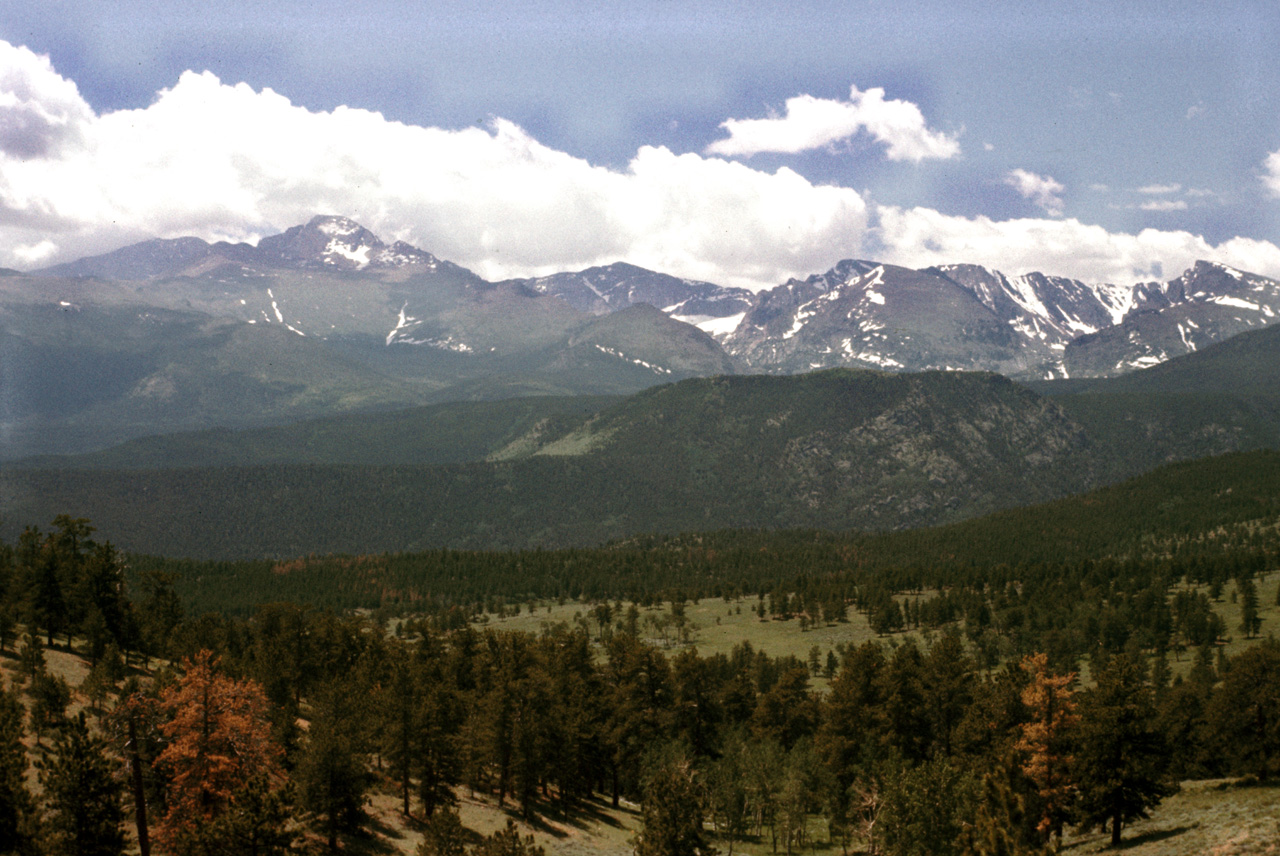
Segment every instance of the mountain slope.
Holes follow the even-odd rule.
[[[494,401],[454,402],[381,412],[342,415],[263,428],[215,429],[138,438],[102,451],[82,455],[23,460],[23,467],[91,469],[158,469],[291,464],[438,465],[481,460],[523,438],[557,436],[600,409],[617,401],[614,397],[574,396],[557,398],[516,398]]]
[[[1014,276],[963,263],[918,270],[848,259],[824,274],[792,281],[759,295],[737,328],[717,338],[756,371],[793,372],[832,366],[869,366],[905,371],[945,368],[989,370],[1027,380],[1049,377],[1110,376],[1148,366],[1280,319],[1280,282],[1202,261],[1174,281],[1126,286],[1088,283],[1036,273]]]
[[[1280,282],[1205,262],[1199,262],[1181,277],[1158,288],[1150,288],[1146,304],[1156,308],[1131,314],[1120,324],[1077,339],[1068,346],[1064,355],[1064,364],[1069,377],[1103,377],[1159,364],[1172,357],[1189,353],[1247,331],[1271,325],[1280,317]]]
[[[954,368],[989,370],[1018,375],[1028,369],[1028,358],[1015,332],[993,315],[970,291],[935,273],[861,261],[847,261],[826,274],[790,282],[763,294],[736,329],[723,340],[727,349],[758,370],[795,372],[840,365],[865,365],[907,371]]]
[[[39,521],[65,511],[92,518],[124,548],[181,555],[225,556],[395,550],[418,546],[493,547],[588,544],[638,533],[741,527],[895,528],[953,520],[1088,488],[1100,480],[1084,432],[1051,402],[996,375],[935,373],[911,376],[840,370],[797,377],[727,377],[690,380],[652,390],[602,410],[576,431],[547,433],[540,425],[508,445],[500,461],[437,467],[311,465],[116,471],[6,469],[3,521]]]
[[[132,437],[185,428],[240,427],[339,413],[452,400],[530,395],[623,394],[682,377],[736,371],[737,365],[711,337],[652,308],[637,306],[603,317],[583,313],[518,283],[489,283],[464,269],[404,244],[388,245],[355,222],[339,217],[320,217],[251,246],[184,239],[149,242],[40,273],[0,278],[0,339],[9,392],[0,405],[0,458],[84,451]]]
[[[1029,384],[1035,389],[1052,397],[1109,452],[1112,470],[1133,474],[1165,462],[1257,448],[1280,448],[1280,326],[1248,332],[1152,367],[1109,378],[1061,380]]]
[[[547,346],[562,335],[568,314],[605,315],[646,303],[713,336],[741,364],[756,372],[793,373],[837,365],[915,371],[947,368],[996,371],[1017,378],[1110,376],[1155,364],[1280,318],[1280,282],[1202,261],[1175,280],[1124,285],[1089,283],[1035,272],[1015,276],[969,264],[951,264],[919,270],[849,259],[824,273],[792,281],[758,294],[675,277],[620,262],[576,272],[492,283],[406,243],[388,244],[349,218],[322,216],[251,245],[205,242],[191,238],[149,242],[43,271],[45,275],[126,280],[161,307],[195,309],[257,323],[279,323],[303,334],[350,340],[384,369],[411,375],[452,365],[459,373],[444,383],[508,389],[546,392],[557,384],[503,375],[503,367],[445,361],[423,351],[502,355]],[[393,356],[373,346],[405,345]],[[500,316],[520,322],[502,326]],[[654,354],[633,357],[653,363]]]
[[[572,273],[559,273],[544,277],[512,281],[538,293],[558,297],[580,311],[592,314],[605,314],[639,304],[647,304],[660,309],[673,318],[695,325],[710,333],[730,329],[752,303],[752,293],[744,289],[719,286],[711,283],[683,279],[620,262]]]

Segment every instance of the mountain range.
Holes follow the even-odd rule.
[[[346,217],[322,216],[251,245],[186,238],[149,241],[44,270],[0,275],[0,459],[86,451],[153,434],[215,427],[246,428],[347,413],[371,413],[455,401],[492,400],[523,396],[624,395],[680,379],[735,374],[789,374],[837,366],[899,371],[986,370],[1017,379],[1111,377],[1156,364],[1274,322],[1280,307],[1280,282],[1202,261],[1175,280],[1121,285],[1092,284],[1037,273],[1015,276],[962,264],[916,270],[864,260],[844,260],[828,271],[757,293],[679,278],[622,263],[536,278],[493,282],[405,242],[388,242]]]
[[[447,283],[497,295],[550,296],[584,314],[600,316],[642,304],[710,333],[749,370],[783,373],[844,365],[914,371],[933,369],[995,370],[1015,378],[1109,376],[1144,367],[1274,321],[1280,305],[1280,282],[1201,260],[1173,281],[1123,284],[1090,283],[1036,272],[1015,276],[965,263],[915,270],[863,260],[844,260],[828,271],[757,293],[674,277],[621,262],[537,278],[488,283],[467,270],[403,242],[388,244],[360,225],[344,217],[320,216],[253,245],[205,242],[195,238],[147,241],[106,254],[33,272],[39,276],[139,282],[161,280],[173,291],[177,279],[233,285],[237,279],[266,279],[283,271],[343,273],[385,283],[429,279],[433,289]],[[210,289],[198,306],[208,312],[327,337],[369,331],[351,295],[328,317],[316,317],[295,298],[293,304],[259,288]],[[375,328],[388,344],[411,343],[464,353],[475,351],[464,330],[435,331],[417,307],[403,304],[388,328],[383,317]],[[325,300],[323,283],[311,282],[306,297]]]

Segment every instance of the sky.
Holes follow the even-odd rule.
[[[865,258],[913,267],[968,261],[1017,274],[1035,270],[1102,283],[1170,279],[1202,257],[1280,278],[1280,8],[1271,0],[1221,3],[1066,0],[725,3],[665,0],[388,3],[48,0],[0,7],[0,265],[26,271],[158,236],[255,241],[323,213],[349,215],[387,240],[404,240],[491,278],[539,275],[621,260],[686,277],[758,289],[826,270],[843,258]]]

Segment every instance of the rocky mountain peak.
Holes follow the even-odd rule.
[[[305,225],[295,226],[278,235],[263,238],[258,245],[258,250],[264,261],[287,267],[322,267],[341,270],[360,270],[369,266],[373,255],[387,249],[387,245],[373,233],[354,221],[341,216],[316,216]]]
[[[336,215],[318,215],[304,225],[295,226],[278,235],[262,238],[257,247],[257,262],[271,266],[298,268],[314,268],[344,271],[381,270],[417,265],[435,268],[440,261],[429,253],[402,241],[389,245],[371,231],[352,219]]]

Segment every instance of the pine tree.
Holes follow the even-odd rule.
[[[1059,840],[1075,794],[1075,788],[1070,776],[1070,769],[1074,759],[1069,752],[1071,731],[1079,720],[1071,687],[1076,674],[1056,675],[1049,672],[1047,655],[1038,653],[1024,657],[1020,666],[1032,679],[1022,692],[1022,700],[1030,714],[1030,720],[1021,726],[1021,735],[1015,746],[1017,751],[1026,753],[1021,770],[1036,786],[1041,806],[1037,828],[1047,841],[1051,833]]]
[[[338,834],[358,832],[368,819],[364,809],[366,793],[373,781],[367,763],[366,740],[358,711],[344,686],[335,683],[320,689],[317,696],[306,746],[295,775],[302,807],[311,813],[326,836],[330,850],[338,850]]]
[[[402,646],[395,646],[390,676],[379,693],[378,710],[382,719],[383,755],[389,763],[391,773],[399,785],[403,815],[410,816],[412,786],[412,776],[417,754],[417,742],[416,737],[421,693],[410,667],[407,654]]]
[[[878,766],[881,791],[881,839],[886,852],[895,856],[953,856],[958,853],[964,828],[976,812],[975,783],[971,776],[954,766],[948,759],[939,757],[914,765],[907,765],[894,758]]]
[[[240,785],[229,808],[213,822],[207,836],[208,840],[217,842],[223,853],[248,854],[255,856],[274,856],[289,853],[295,836],[292,830],[292,791],[289,784],[281,788],[264,775],[254,775]]]
[[[71,700],[71,689],[64,679],[42,672],[35,677],[28,689],[28,693],[32,700],[30,713],[31,723],[39,745],[46,730],[60,725],[64,722],[67,708]]]
[[[641,812],[641,829],[635,844],[635,856],[710,856],[716,852],[708,843],[703,828],[703,817],[699,790],[694,781],[692,769],[687,761],[681,760],[663,764],[651,775],[646,783]]]
[[[416,852],[416,856],[465,856],[466,830],[463,826],[456,810],[451,807],[446,807],[433,813],[423,825],[423,839]]]
[[[1280,769],[1280,643],[1269,639],[1244,651],[1233,658],[1219,690],[1214,695],[1210,703],[1207,720],[1217,733],[1219,753],[1228,760],[1234,772],[1255,775],[1264,781]]]
[[[508,819],[504,829],[496,831],[479,843],[472,851],[472,856],[545,856],[544,848],[535,844],[533,836],[521,836],[512,821]]]
[[[981,799],[972,824],[967,824],[961,837],[962,856],[1047,856],[1048,850],[1035,840],[1037,832],[1027,812],[1024,798],[1016,786],[1017,768],[1009,762],[1000,768],[983,775]]]
[[[944,633],[930,648],[924,662],[924,704],[929,718],[930,730],[941,753],[949,756],[953,749],[953,736],[965,712],[972,702],[973,664],[965,652],[958,633]]]
[[[34,630],[29,629],[23,638],[23,643],[19,655],[19,674],[22,680],[32,681],[36,676],[44,673],[46,668],[44,645],[39,636]]]
[[[736,736],[726,744],[720,757],[710,763],[707,769],[705,784],[708,811],[717,837],[728,842],[728,856],[732,856],[736,840],[746,835],[749,805],[742,759],[744,744],[741,737]]]
[[[105,741],[89,734],[83,712],[61,730],[53,745],[52,755],[40,764],[42,784],[48,808],[46,843],[50,856],[118,856],[125,852],[124,813],[121,803],[121,789],[113,774],[114,763],[106,756],[107,745]]]
[[[22,744],[24,710],[15,692],[0,689],[0,853],[27,855],[37,853],[38,835],[38,816],[34,802],[25,782],[27,763],[26,747]]]
[[[34,583],[31,604],[31,623],[33,632],[37,627],[44,629],[47,639],[46,646],[52,648],[55,633],[65,630],[65,621],[68,611],[57,559],[52,550],[47,548],[41,551],[33,569]]]
[[[154,830],[156,843],[167,852],[193,855],[229,852],[224,818],[242,789],[265,780],[273,785],[282,778],[279,767],[281,749],[271,741],[267,702],[261,688],[252,681],[232,679],[218,672],[218,662],[207,649],[184,663],[184,676],[162,694],[161,707],[169,719],[160,728],[169,741],[154,763],[168,778],[166,813]]]
[[[1238,589],[1240,593],[1240,602],[1242,618],[1240,628],[1248,639],[1259,634],[1262,622],[1259,613],[1259,599],[1256,586],[1251,577],[1243,577],[1238,582]]]
[[[1073,773],[1079,785],[1081,827],[1110,824],[1112,847],[1120,845],[1123,825],[1134,819],[1147,817],[1147,811],[1178,789],[1164,781],[1169,753],[1156,726],[1156,713],[1150,689],[1146,686],[1142,667],[1129,656],[1117,655],[1094,663],[1095,687],[1084,693],[1081,704]]]

